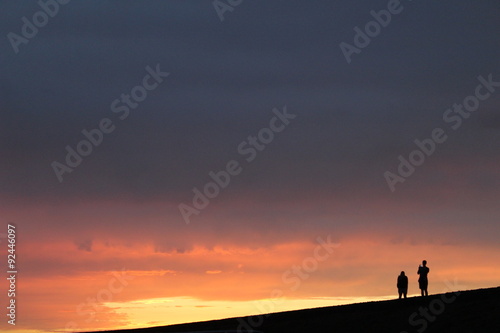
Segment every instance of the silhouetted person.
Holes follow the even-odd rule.
[[[404,271],[402,271],[398,277],[397,282],[397,286],[399,295],[399,299],[401,299],[403,294],[405,299],[407,298],[408,282],[408,277],[406,276]]]
[[[425,265],[427,265],[427,261],[423,259],[422,265],[420,265],[418,270],[417,273],[419,276],[418,283],[419,281],[419,287],[421,290],[421,295],[424,296],[428,296],[428,289],[427,291],[428,285],[428,280],[427,276],[429,272],[429,268]]]

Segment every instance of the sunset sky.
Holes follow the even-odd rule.
[[[0,183],[0,266],[7,277],[7,224],[16,225],[17,256],[16,325],[7,324],[7,279],[0,281],[0,330],[31,333],[145,327],[391,298],[397,297],[396,278],[402,270],[409,276],[409,295],[419,295],[416,270],[423,259],[429,261],[429,293],[500,286],[500,166],[500,20],[499,0],[415,1],[301,1],[245,0],[229,8],[225,0],[215,8],[212,0],[75,0],[61,4],[47,0],[52,15],[36,14],[44,7],[36,1],[0,1]],[[45,18],[35,32],[23,26]]]

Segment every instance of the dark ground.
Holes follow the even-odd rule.
[[[465,332],[500,333],[500,287],[433,295],[426,297],[414,297],[403,300],[394,300],[373,302],[291,311],[251,317],[234,318],[203,322],[127,330],[105,331],[120,333],[155,333],[216,331],[220,333],[248,333],[253,329],[257,332],[270,333],[305,333],[328,332],[332,333],[341,332],[381,332],[388,333],[393,332],[460,333]],[[254,325],[242,326],[243,321]]]

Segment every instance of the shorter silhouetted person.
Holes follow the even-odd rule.
[[[408,277],[406,276],[404,271],[402,271],[398,277],[397,282],[397,286],[399,295],[399,299],[403,298],[402,297],[403,294],[405,299],[406,297],[407,299],[408,283]]]
[[[427,265],[427,261],[423,259],[422,265],[420,265],[418,270],[417,273],[419,276],[418,283],[419,281],[419,287],[421,291],[421,295],[424,296],[428,296],[428,280],[427,276],[429,272],[429,268],[425,265]]]

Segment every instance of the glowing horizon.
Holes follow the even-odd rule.
[[[214,247],[196,246],[184,251],[175,250],[161,251],[150,242],[131,242],[120,239],[100,241],[98,236],[86,247],[73,242],[32,240],[25,245],[23,254],[27,267],[39,268],[25,270],[25,275],[19,284],[24,293],[19,296],[19,302],[33,316],[15,329],[65,330],[95,330],[148,327],[262,314],[266,313],[398,298],[395,283],[400,271],[405,270],[410,280],[409,296],[418,295],[416,270],[421,259],[427,259],[431,268],[429,292],[433,294],[451,291],[493,287],[500,278],[500,269],[489,266],[489,261],[500,259],[496,246],[492,245],[479,248],[475,245],[431,244],[426,243],[416,244],[403,240],[397,243],[389,236],[352,236],[335,239],[328,234],[304,241],[248,247],[222,243]],[[47,304],[47,290],[51,290],[50,305]],[[49,319],[51,312],[58,313],[57,319]],[[60,271],[54,267],[66,267]],[[110,265],[116,268],[109,270]]]

